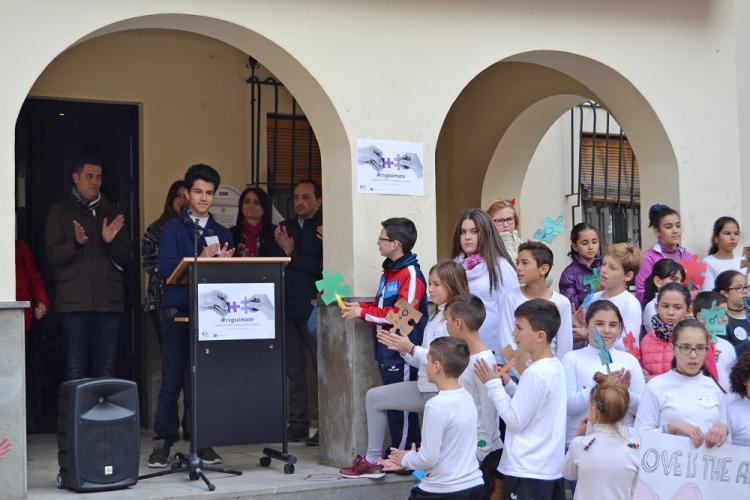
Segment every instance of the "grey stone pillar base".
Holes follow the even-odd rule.
[[[0,460],[0,496],[4,499],[14,499],[25,498],[27,493],[26,409],[25,392],[25,338],[23,309],[30,306],[28,302],[14,302],[0,302],[0,439],[7,437],[13,442],[12,450]]]
[[[374,355],[374,327],[361,320],[346,321],[341,318],[339,307],[335,303],[329,306],[318,303],[318,328],[317,339],[318,361],[318,393],[320,440],[320,460],[322,464],[337,467],[349,466],[356,454],[365,454],[367,443],[367,428],[365,404],[365,396],[368,389],[382,384]],[[365,299],[347,298],[346,301],[371,300]]]

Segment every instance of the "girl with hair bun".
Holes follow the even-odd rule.
[[[636,296],[644,305],[645,284],[647,279],[651,274],[654,265],[659,259],[668,258],[677,262],[681,262],[686,259],[691,259],[695,256],[681,246],[682,231],[680,215],[677,211],[663,204],[654,204],[649,210],[649,227],[653,228],[658,240],[654,246],[644,252],[639,271],[636,277]]]
[[[587,419],[583,419],[579,426],[577,435],[572,440],[564,461],[563,474],[566,479],[575,482],[574,499],[606,498],[608,500],[628,500],[632,498],[637,484],[640,459],[638,444],[628,439],[623,422],[630,405],[630,393],[616,374],[605,375],[597,371],[593,377],[595,383],[590,393]],[[593,432],[585,434],[588,423],[593,425]]]

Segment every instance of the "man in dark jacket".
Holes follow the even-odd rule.
[[[96,377],[113,377],[122,312],[124,308],[123,269],[130,257],[131,247],[123,214],[101,194],[102,174],[101,160],[87,159],[77,165],[72,175],[74,186],[69,197],[51,207],[45,226],[45,240],[48,259],[54,270],[56,286],[55,297],[55,309],[60,316],[65,357],[64,380],[74,380],[92,375]],[[90,373],[88,367],[90,352],[94,364]]]
[[[311,302],[318,293],[314,282],[322,278],[322,215],[321,210],[322,198],[320,184],[311,180],[305,180],[297,183],[294,190],[294,207],[296,216],[281,223],[275,231],[276,242],[284,253],[292,259],[285,269],[285,349],[287,372],[289,380],[289,426],[286,437],[291,441],[305,440],[309,435],[309,405],[306,356],[308,352],[312,354],[312,358],[316,363],[317,352],[314,338],[308,333],[307,322],[312,310]]]

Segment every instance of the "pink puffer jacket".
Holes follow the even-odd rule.
[[[659,375],[667,372],[671,370],[671,363],[673,355],[672,346],[671,342],[659,339],[651,330],[642,340],[640,344],[639,360],[643,369],[651,375]]]

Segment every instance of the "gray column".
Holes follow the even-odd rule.
[[[27,490],[26,417],[25,384],[25,348],[23,308],[29,307],[29,302],[0,302],[0,438],[7,437],[14,443],[11,451],[0,460],[0,497],[10,499],[26,498]]]
[[[367,429],[365,405],[365,396],[368,389],[382,384],[374,357],[374,327],[360,320],[346,321],[342,319],[338,307],[335,303],[329,306],[319,305],[317,341],[318,359],[318,403],[320,438],[320,460],[322,464],[337,467],[349,466],[355,455],[365,453],[367,444]],[[347,298],[346,301],[369,300],[373,299]]]

